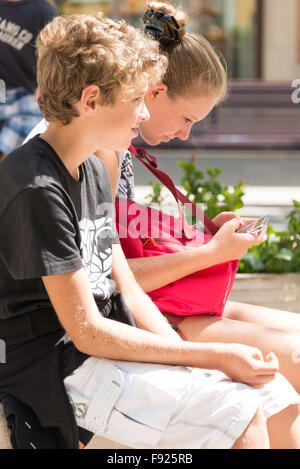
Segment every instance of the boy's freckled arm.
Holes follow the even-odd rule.
[[[84,270],[81,268],[71,273],[43,277],[43,281],[49,297],[62,325],[78,350],[91,356],[115,360],[173,365],[189,366],[210,369],[221,369],[223,360],[223,344],[201,344],[189,342],[184,342],[176,335],[171,334],[167,337],[168,327],[167,322],[164,336],[156,334],[103,317],[97,307]],[[142,311],[135,304],[137,322],[143,322],[140,318],[148,307],[143,304]],[[130,287],[128,298],[130,294],[134,295],[134,288]]]
[[[137,327],[144,329],[159,335],[172,338],[175,340],[181,340],[177,333],[173,330],[166,320],[151,300],[143,291],[136,281],[127,261],[120,245],[115,243],[112,248],[113,252],[112,270],[113,278],[116,282],[118,290],[122,293],[125,301],[135,320]]]

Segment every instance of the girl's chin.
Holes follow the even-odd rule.
[[[145,137],[142,133],[140,134],[143,139],[148,145],[153,146],[159,145],[162,141],[162,139],[160,138],[154,138],[148,137],[150,138]]]
[[[170,138],[166,136],[164,136],[161,138],[161,142],[167,143],[170,142]]]

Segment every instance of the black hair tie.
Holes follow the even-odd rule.
[[[179,34],[180,26],[177,21],[175,17],[169,14],[165,14],[160,11],[155,12],[151,9],[146,11],[143,19],[145,34],[154,39],[158,40],[161,44],[166,45],[174,45],[179,43],[181,39]]]

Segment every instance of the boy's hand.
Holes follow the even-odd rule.
[[[210,242],[209,244],[213,251],[212,254],[216,260],[215,264],[238,259],[245,255],[252,246],[261,244],[263,242],[267,228],[267,226],[257,234],[248,234],[250,233],[241,234],[236,232],[241,226],[240,218],[234,218],[224,224]]]
[[[229,345],[225,345],[225,352],[223,355],[223,361],[222,371],[234,382],[241,382],[257,389],[261,388],[266,384],[270,382],[275,378],[275,374],[279,371],[279,363],[275,353],[270,353],[265,360],[260,350],[255,348],[238,344],[231,344]]]

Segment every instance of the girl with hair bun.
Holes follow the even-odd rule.
[[[152,86],[147,95],[146,104],[150,113],[150,120],[142,124],[140,130],[143,138],[149,145],[156,145],[162,142],[167,142],[176,137],[184,140],[188,139],[193,124],[205,118],[216,105],[225,99],[227,92],[227,77],[225,65],[208,41],[202,36],[186,31],[188,17],[182,10],[174,8],[170,3],[150,2],[146,13],[143,19],[145,34],[159,41],[161,53],[167,56],[169,64],[168,69],[161,83]]]
[[[146,96],[146,105],[150,114],[150,120],[140,123],[140,134],[149,145],[156,145],[176,138],[187,140],[194,124],[204,119],[216,105],[226,98],[227,90],[227,80],[226,65],[206,39],[199,35],[186,31],[188,16],[181,10],[169,3],[153,1],[148,4],[148,9],[143,20],[145,34],[160,42],[160,51],[167,56],[169,63],[168,69],[161,82],[150,87]],[[299,360],[294,358],[300,355],[300,319],[298,314],[228,301],[222,318],[202,315],[182,318],[166,315],[169,321],[178,325],[181,333],[190,341],[236,343],[259,347],[265,356],[272,351],[279,357],[281,371],[289,380],[298,392],[300,392]],[[235,233],[237,221],[241,219],[234,213],[222,213],[213,220],[221,228],[210,245],[179,253],[146,258],[128,259],[129,264],[138,282],[146,292],[151,292],[196,272],[216,264],[235,259],[246,253],[251,246],[263,242],[265,231],[254,237],[248,236],[248,240],[238,240]],[[127,153],[123,161],[118,190],[119,197],[134,198],[131,158]]]

